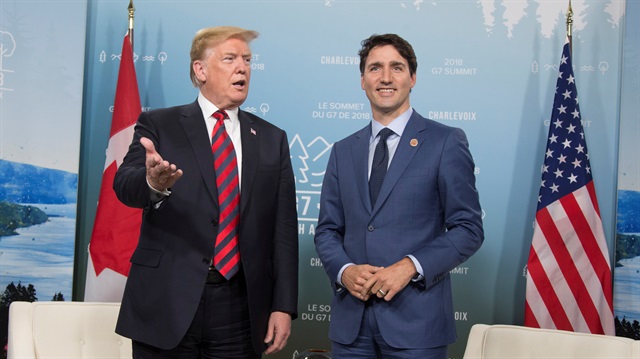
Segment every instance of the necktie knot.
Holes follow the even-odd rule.
[[[394,131],[388,128],[383,128],[378,134],[379,138],[380,136],[380,141],[386,141],[390,135],[394,134]]]
[[[218,111],[214,112],[212,116],[218,121],[223,121],[229,117],[225,110],[216,110]]]

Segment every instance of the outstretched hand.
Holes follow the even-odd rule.
[[[146,152],[146,159],[145,163],[146,167],[146,175],[149,185],[158,191],[164,191],[173,186],[182,175],[183,171],[177,168],[177,166],[164,160],[156,150],[152,141],[147,138],[143,137],[139,140]]]

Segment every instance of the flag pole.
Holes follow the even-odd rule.
[[[571,0],[569,0],[569,4],[567,12],[566,19],[567,35],[569,42],[569,49],[572,54],[572,33],[573,17],[573,13],[571,5]]]
[[[128,10],[129,26],[128,24],[129,37],[131,44],[132,51],[133,51],[134,39],[133,35],[134,29],[134,16],[135,8],[133,4],[133,0],[130,0],[129,7],[128,5]]]

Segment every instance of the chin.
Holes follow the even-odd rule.
[[[247,97],[248,96],[241,96],[243,97],[239,97],[230,99],[230,100],[235,106],[239,106],[244,103]]]

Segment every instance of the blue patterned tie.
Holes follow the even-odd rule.
[[[216,238],[213,263],[215,267],[225,278],[229,279],[238,272],[240,264],[240,255],[238,247],[239,200],[239,184],[237,162],[235,150],[225,128],[224,121],[228,116],[226,112],[219,110],[212,115],[217,120],[213,130],[212,147],[218,194],[218,202],[220,211],[218,233]]]
[[[389,161],[389,155],[386,141],[388,137],[394,133],[393,131],[387,128],[383,128],[378,134],[379,140],[375,148],[370,177],[369,182],[369,189],[372,208],[374,207],[384,180],[386,174]]]

